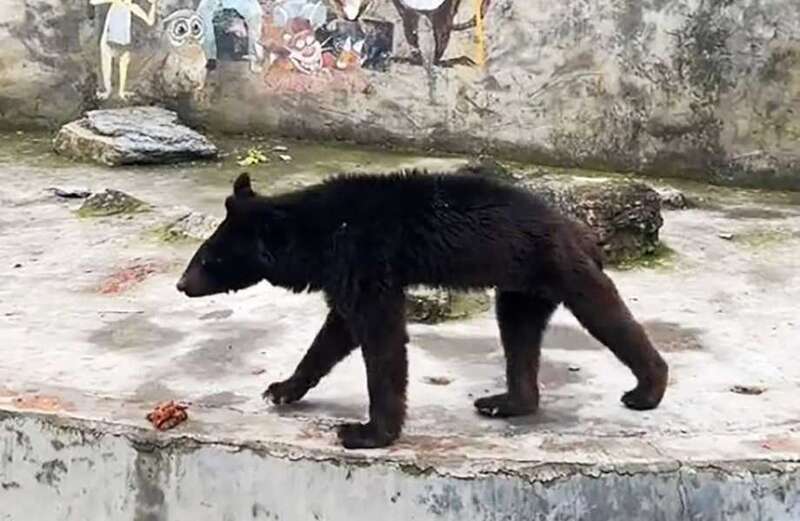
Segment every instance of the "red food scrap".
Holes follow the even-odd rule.
[[[171,429],[182,423],[188,419],[187,405],[176,403],[172,401],[157,404],[153,411],[147,414],[146,418],[157,430],[164,431]]]
[[[116,294],[121,293],[130,289],[134,286],[142,282],[151,275],[157,272],[157,266],[151,263],[132,265],[116,272],[107,278],[100,286],[99,291],[102,294]]]

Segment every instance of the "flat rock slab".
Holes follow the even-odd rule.
[[[94,193],[88,196],[76,213],[82,217],[104,217],[113,215],[137,213],[149,210],[150,208],[148,204],[136,198],[118,190],[111,189],[107,189],[102,192]]]
[[[131,107],[118,109],[89,111],[82,119],[69,123],[60,129],[54,140],[54,147],[57,153],[77,159],[97,162],[109,166],[136,164],[172,163],[200,159],[214,158],[218,153],[217,147],[203,135],[181,124],[176,112],[156,107]]]

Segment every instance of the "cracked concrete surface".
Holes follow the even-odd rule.
[[[174,283],[195,244],[162,242],[152,232],[175,203],[219,215],[234,172],[225,163],[198,166],[107,170],[98,167],[54,162],[42,149],[15,138],[0,147],[0,425],[0,519],[74,519],[351,519],[357,503],[361,518],[424,519],[612,519],[795,520],[800,518],[800,363],[800,208],[797,195],[682,185],[700,208],[665,213],[664,242],[677,253],[666,266],[612,273],[623,294],[671,365],[671,384],[661,408],[640,414],[623,408],[618,397],[634,383],[626,369],[581,330],[571,315],[559,309],[544,344],[542,410],[536,417],[492,422],[473,413],[472,399],[503,387],[503,359],[492,314],[435,326],[411,326],[409,418],[403,439],[390,449],[348,453],[338,447],[332,427],[340,421],[364,418],[367,399],[361,357],[351,356],[297,406],[279,409],[265,405],[258,396],[269,382],[288,376],[322,323],[325,307],[319,295],[293,295],[265,284],[234,295],[189,301],[174,290]],[[331,169],[372,169],[423,164],[445,169],[459,160],[336,151],[296,145],[292,164],[251,169],[257,187],[276,189]],[[83,220],[73,213],[79,202],[59,199],[45,189],[54,185],[121,189],[156,206],[155,212]],[[166,434],[152,432],[143,416],[158,402],[169,399],[190,401],[189,422]],[[116,293],[99,291],[109,279],[144,265],[150,267]],[[448,385],[430,385],[430,377],[450,379]]]

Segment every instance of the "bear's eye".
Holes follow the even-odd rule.
[[[210,257],[206,257],[201,260],[201,265],[204,267],[213,267],[222,265],[224,263],[224,259],[220,257],[216,256],[212,256]]]

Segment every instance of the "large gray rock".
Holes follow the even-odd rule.
[[[458,168],[458,172],[464,174],[469,174],[478,175],[491,178],[498,179],[508,182],[516,182],[523,179],[522,175],[511,170],[495,159],[488,156],[480,156],[471,160]]]
[[[682,191],[673,188],[665,187],[663,188],[656,189],[661,200],[662,209],[667,210],[680,210],[690,208],[691,203]]]
[[[589,226],[596,235],[608,262],[612,264],[633,260],[655,253],[659,243],[659,232],[663,222],[661,211],[661,198],[655,190],[640,182],[602,178],[570,177],[562,175],[545,175],[527,179],[519,184],[541,196],[564,213]]]
[[[176,113],[157,107],[132,107],[118,109],[89,111],[83,118],[68,124],[61,128],[54,140],[54,149],[60,154],[78,159],[95,161],[108,166],[116,166],[128,164],[169,163],[197,159],[214,158],[218,152],[217,147],[201,134],[181,124]]]
[[[170,219],[169,222],[158,230],[162,239],[168,242],[185,241],[183,240],[196,241],[203,241],[211,235],[221,223],[221,219],[216,217],[198,212],[191,211],[188,211]]]
[[[602,177],[584,177],[553,174],[541,168],[533,175],[523,176],[492,160],[480,159],[471,162],[459,168],[456,172],[492,177],[506,181],[510,181],[539,195],[563,213],[589,226],[596,236],[608,262],[612,264],[635,260],[655,252],[659,243],[659,231],[663,223],[661,212],[662,196],[652,188],[640,182]]]

